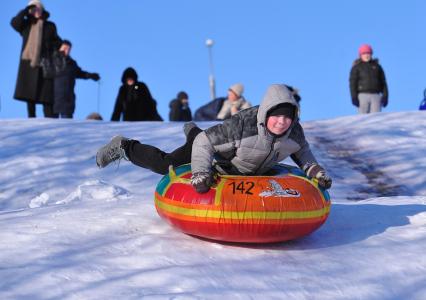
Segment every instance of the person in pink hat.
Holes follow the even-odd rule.
[[[385,76],[383,69],[379,63],[377,58],[372,59],[373,50],[371,46],[367,44],[359,46],[358,53],[359,57],[354,62],[350,74],[350,91],[353,105],[357,107],[360,114],[372,113],[381,111],[382,107],[386,107],[388,103],[388,89]]]

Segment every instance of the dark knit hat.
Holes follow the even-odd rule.
[[[293,104],[289,103],[283,103],[274,107],[268,111],[267,116],[267,117],[272,116],[276,116],[283,115],[289,118],[294,119],[295,113],[295,107]]]
[[[186,92],[182,91],[177,94],[177,99],[180,100],[185,99],[189,99],[188,96],[188,94]]]

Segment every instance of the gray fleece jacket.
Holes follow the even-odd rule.
[[[226,120],[222,123],[209,128],[197,135],[193,144],[191,161],[192,173],[212,171],[212,165],[220,174],[249,175],[258,175],[265,174],[277,163],[290,156],[300,168],[304,169],[306,166],[317,162],[309,147],[298,119],[299,111],[299,106],[286,86],[281,84],[274,84],[269,87],[260,105],[246,109]],[[296,115],[289,129],[281,136],[275,136],[266,129],[266,120],[268,111],[281,103],[292,103],[296,108]]]

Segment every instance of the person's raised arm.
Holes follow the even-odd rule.
[[[81,68],[77,66],[76,78],[83,79],[91,79],[95,81],[101,80],[100,79],[100,75],[97,73],[93,73],[82,70]]]
[[[29,23],[29,19],[28,17],[30,10],[36,5],[30,5],[32,6],[28,6],[19,12],[16,16],[12,18],[11,22],[11,26],[18,32],[22,34],[22,32]]]

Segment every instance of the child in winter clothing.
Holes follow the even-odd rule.
[[[213,183],[213,173],[241,175],[261,175],[267,173],[274,165],[290,156],[307,175],[318,179],[319,184],[325,188],[330,188],[332,181],[325,171],[317,162],[304,136],[304,132],[298,120],[299,106],[286,86],[277,84],[269,86],[261,105],[247,109],[236,114],[222,123],[202,131],[193,122],[185,124],[184,129],[187,139],[185,144],[171,153],[166,153],[155,147],[119,136],[113,138],[111,142],[98,150],[96,157],[97,164],[101,169],[115,160],[124,158],[141,167],[146,168],[160,174],[166,174],[170,165],[174,167],[191,162],[192,174],[191,183],[200,194],[208,191]]]
[[[384,72],[377,59],[372,59],[373,51],[371,45],[362,45],[359,49],[359,58],[354,61],[350,74],[350,89],[353,105],[358,107],[360,114],[379,112],[381,111],[381,106],[386,107],[388,103],[388,90]]]
[[[169,104],[170,109],[169,116],[169,120],[172,121],[191,121],[192,119],[191,108],[190,110],[189,103],[188,98],[189,98],[187,93],[183,91],[182,91],[177,94],[177,95],[176,99],[173,99]]]
[[[54,85],[54,106],[53,104],[54,117],[59,118],[72,118],[75,110],[75,95],[74,91],[76,78],[85,79],[91,79],[97,82],[100,78],[99,74],[95,73],[90,73],[82,70],[78,65],[75,60],[71,58],[70,53],[72,45],[70,41],[64,39],[59,50],[53,54],[53,62],[55,70]]]

